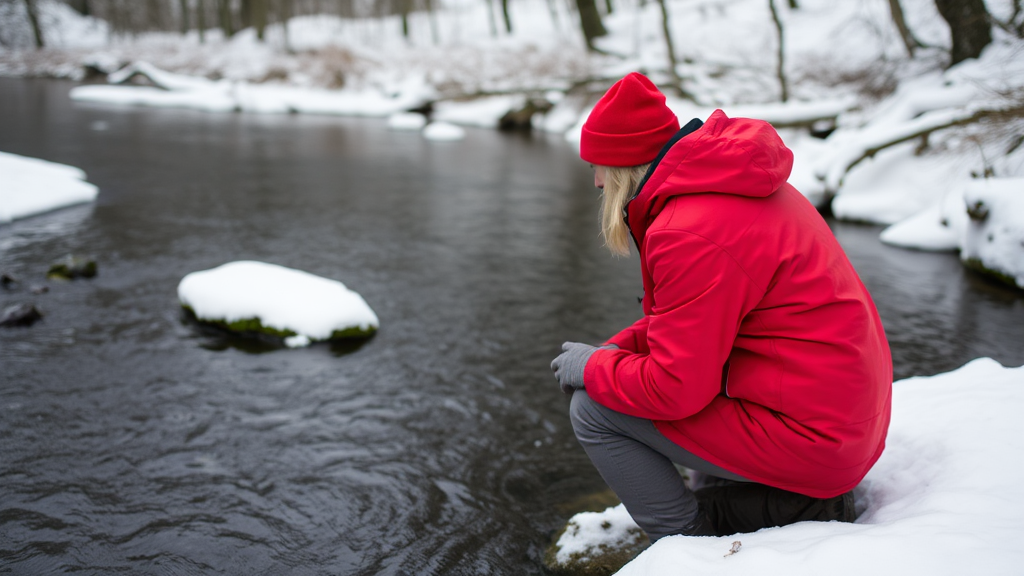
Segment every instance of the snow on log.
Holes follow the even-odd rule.
[[[422,77],[412,75],[397,84],[380,89],[371,88],[339,90],[330,90],[223,80],[213,81],[203,78],[170,73],[140,61],[108,76],[108,80],[113,84],[124,82],[135,76],[144,76],[155,86],[97,85],[78,86],[69,91],[73,100],[128,105],[194,109],[208,111],[244,111],[266,113],[300,113],[381,117],[419,108],[435,99],[435,92]]]
[[[883,149],[927,135],[938,130],[979,121],[984,118],[1024,114],[1024,108],[989,108],[963,107],[955,109],[946,109],[930,111],[907,121],[891,124],[882,124],[874,123],[870,126],[851,134],[820,161],[815,170],[816,176],[823,181],[827,192],[834,193],[838,191],[847,172],[863,160],[872,157]]]
[[[374,334],[379,326],[378,318],[362,297],[339,282],[281,266],[253,261],[235,261],[210,270],[190,273],[183,278],[178,287],[178,296],[182,306],[194,314],[199,321],[213,324],[237,332],[255,332],[282,337],[289,347],[307,346],[310,342],[352,337],[366,337]]]

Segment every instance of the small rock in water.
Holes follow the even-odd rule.
[[[48,278],[62,279],[69,280],[80,277],[89,278],[94,277],[97,273],[97,266],[94,259],[72,255],[68,255],[60,260],[52,264],[47,274]]]
[[[37,295],[46,293],[49,291],[49,287],[46,285],[31,285],[30,289],[32,293]]]
[[[9,287],[12,284],[17,283],[17,280],[13,277],[5,273],[0,274],[0,284],[5,288]]]
[[[29,326],[42,318],[42,314],[31,304],[22,303],[10,306],[5,309],[0,317],[0,326]]]

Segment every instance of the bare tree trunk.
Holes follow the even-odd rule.
[[[576,0],[576,5],[580,15],[581,26],[588,49],[592,51],[597,50],[593,43],[594,39],[607,35],[607,31],[602,22],[594,0]]]
[[[196,16],[197,18],[197,26],[199,37],[200,44],[205,44],[206,14],[206,10],[204,0],[197,0]]]
[[[399,6],[399,10],[401,17],[402,30],[403,38],[408,39],[409,37],[409,26],[408,17],[410,10],[409,3],[410,5],[411,0],[398,0]]]
[[[24,0],[28,17],[33,33],[37,49],[40,49],[45,47],[43,35],[39,22],[35,1],[36,0]]]
[[[506,29],[507,33],[512,34],[512,26],[509,13],[509,5],[508,7],[509,0],[501,0],[502,14]]]
[[[781,90],[781,102],[788,102],[788,84],[785,72],[784,31],[782,22],[775,5],[775,0],[769,0],[769,7],[777,31],[778,37],[777,76],[780,82]]]
[[[179,2],[181,13],[180,21],[181,25],[181,29],[182,35],[187,35],[190,28],[189,9],[189,4],[188,0],[179,0]]]
[[[935,4],[941,16],[949,24],[952,42],[950,67],[969,58],[977,58],[985,47],[992,42],[991,29],[991,18],[985,7],[983,0],[935,0]]]
[[[606,14],[612,14],[614,10],[614,8],[612,0],[606,0],[605,4],[606,6]]]
[[[219,14],[220,26],[224,32],[225,38],[229,38],[233,36],[235,32],[234,28],[233,17],[230,0],[218,0],[219,8]]]
[[[889,0],[890,9],[893,20],[899,32],[909,56],[912,58],[917,48],[921,47],[921,43],[915,38],[906,23],[903,10],[899,0]]]
[[[69,0],[67,3],[74,9],[82,15],[85,16],[90,16],[91,14],[90,5],[88,0]]]
[[[488,10],[488,21],[490,26],[492,37],[497,37],[497,27],[495,23],[495,15],[493,5],[493,0],[484,0],[487,6]]]
[[[668,56],[669,72],[675,86],[677,93],[681,93],[682,87],[682,81],[678,74],[677,65],[677,61],[670,26],[670,19],[666,4],[666,0],[658,0],[662,16],[662,27]]]
[[[279,0],[278,18],[281,22],[283,33],[284,45],[286,52],[291,53],[289,30],[289,21],[292,15],[292,9],[291,0]]]
[[[431,31],[432,41],[436,46],[440,41],[436,13],[434,9],[433,0],[425,0],[425,4],[429,19]]]
[[[1014,0],[1013,12],[1009,20],[1009,23],[1012,30],[1019,38],[1024,38],[1024,18],[1021,18],[1022,12],[1024,12],[1024,0]]]
[[[552,20],[553,26],[555,30],[560,30],[560,19],[559,19],[557,7],[554,0],[547,0],[547,4],[550,16]]]
[[[268,22],[268,4],[269,0],[250,0],[249,4],[251,25],[256,29],[257,38],[262,42],[265,38],[265,29]]]

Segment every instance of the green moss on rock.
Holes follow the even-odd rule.
[[[545,567],[554,574],[561,576],[608,576],[618,571],[637,556],[650,545],[648,538],[639,528],[631,529],[626,540],[612,545],[603,544],[590,548],[584,553],[572,553],[567,562],[559,562],[557,558],[560,548],[557,543],[566,531],[576,529],[571,519],[565,527],[556,534],[552,543],[545,552],[544,561]]]
[[[298,335],[295,331],[286,329],[282,330],[264,325],[258,317],[242,319],[230,322],[223,319],[200,318],[190,306],[182,303],[182,307],[191,318],[197,322],[217,327],[234,333],[266,335],[283,339]],[[327,340],[338,340],[356,338],[367,338],[375,334],[377,328],[371,327],[366,329],[357,326],[339,330],[335,330]]]
[[[999,270],[987,267],[979,258],[972,257],[962,260],[963,264],[968,268],[987,277],[992,278],[1019,289],[1024,288],[1018,285],[1014,277]]]
[[[583,553],[572,554],[567,562],[560,563],[557,558],[560,549],[559,540],[566,531],[579,529],[571,518],[566,524],[554,537],[544,554],[544,565],[551,573],[563,576],[600,576],[613,574],[638,555],[650,545],[649,538],[638,528],[630,530],[627,539],[611,545],[602,544]],[[580,512],[591,511],[601,511],[622,503],[612,490],[607,490],[586,494],[557,506],[560,513],[572,516]]]
[[[97,266],[95,260],[90,258],[71,255],[68,255],[51,265],[47,274],[47,278],[69,280],[79,277],[88,278],[94,277],[97,273]]]

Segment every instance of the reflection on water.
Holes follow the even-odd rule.
[[[640,282],[635,260],[610,259],[601,249],[589,170],[560,139],[470,130],[465,142],[430,143],[413,133],[388,131],[376,120],[201,113],[72,105],[66,98],[69,83],[0,79],[0,149],[82,167],[101,191],[98,203],[0,227],[0,268],[25,281],[0,294],[0,305],[32,300],[47,316],[32,328],[0,331],[0,524],[4,525],[0,557],[14,572],[306,574],[539,574],[542,549],[570,512],[562,504],[604,487],[570,433],[566,403],[547,367],[564,339],[598,342],[637,317]],[[836,224],[834,228],[881,308],[901,376],[945,371],[983,354],[1016,366],[1024,362],[1024,302],[1019,294],[991,286],[962,271],[953,255],[915,254],[878,245],[876,228]],[[268,261],[340,280],[363,295],[382,320],[379,334],[361,345],[319,345],[293,350],[231,338],[184,321],[176,301],[176,285],[186,273],[241,259]],[[54,284],[46,295],[32,295],[25,285],[42,281],[49,262],[69,252],[94,254],[101,270],[94,280]]]

